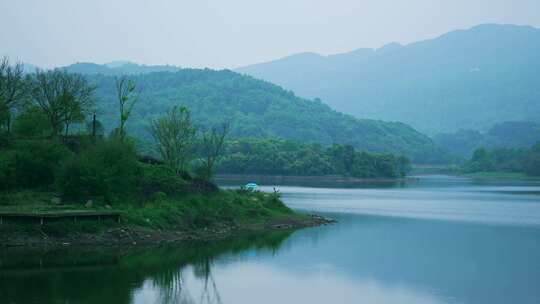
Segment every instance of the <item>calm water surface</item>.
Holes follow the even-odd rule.
[[[324,214],[340,220],[336,225],[289,232],[249,235],[222,242],[209,244],[189,244],[176,247],[114,251],[73,250],[35,253],[6,251],[0,254],[0,303],[314,303],[438,303],[540,303],[540,183],[532,181],[479,181],[441,176],[420,178],[406,183],[358,186],[349,184],[278,186],[286,203],[293,208]],[[265,191],[272,191],[273,185],[261,187]]]

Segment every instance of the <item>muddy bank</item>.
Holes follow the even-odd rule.
[[[0,247],[48,247],[85,246],[100,246],[155,245],[170,243],[190,241],[206,241],[221,240],[239,234],[247,232],[258,232],[304,228],[332,224],[336,221],[316,215],[310,215],[302,218],[276,219],[241,224],[227,223],[222,223],[209,228],[185,231],[179,231],[159,230],[127,225],[106,229],[100,232],[94,233],[75,232],[62,236],[49,235],[41,230],[26,230],[22,229],[18,231],[4,232],[0,235]]]

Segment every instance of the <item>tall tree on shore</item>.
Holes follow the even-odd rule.
[[[0,61],[0,119],[5,120],[6,131],[9,134],[11,130],[12,111],[22,104],[26,95],[26,84],[25,82],[22,63],[18,62],[12,65],[8,57],[3,57]]]
[[[118,135],[121,141],[123,141],[125,136],[125,125],[132,111],[134,106],[138,99],[138,93],[136,90],[136,83],[131,79],[124,75],[115,79],[117,99],[119,103],[120,125],[119,123]]]
[[[213,173],[213,169],[216,163],[223,154],[225,146],[225,140],[230,130],[230,123],[223,123],[213,127],[208,130],[203,131],[200,139],[199,150],[202,165],[201,169],[202,173],[202,177],[208,180],[212,178]]]
[[[94,100],[93,95],[95,87],[90,85],[84,76],[77,74],[72,74],[59,70],[51,71],[37,71],[35,75],[31,78],[31,94],[32,100],[45,114],[48,118],[51,126],[54,138],[59,135],[64,127],[68,133],[70,124],[82,120],[87,112],[92,108]]]
[[[167,166],[176,172],[179,173],[187,170],[187,166],[192,158],[196,132],[196,128],[191,121],[191,116],[189,110],[185,107],[179,107],[175,106],[163,117],[153,120],[150,127],[150,132],[156,143],[157,151]]]

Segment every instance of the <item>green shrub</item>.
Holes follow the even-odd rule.
[[[59,166],[60,162],[69,157],[72,153],[64,146],[54,141],[38,140],[32,140],[30,141],[19,141],[14,146],[13,152],[13,157],[7,160],[11,164],[4,164],[9,168],[8,171],[13,170],[14,185],[18,188],[31,188],[49,186],[53,184],[55,180],[55,174]]]
[[[8,134],[2,130],[0,128],[0,149],[3,149],[9,146],[10,140],[10,138]]]
[[[5,151],[0,153],[0,190],[9,190],[15,187],[15,176],[14,153],[11,151]]]
[[[46,115],[38,108],[33,107],[28,109],[15,119],[13,126],[13,132],[17,137],[24,138],[43,138],[52,134],[52,129],[49,121]]]
[[[526,158],[524,162],[525,164],[525,171],[527,175],[532,176],[540,176],[540,153],[538,152],[531,152]]]
[[[161,191],[156,191],[158,192],[153,193],[152,197],[152,201],[154,202],[158,202],[163,201],[167,199],[167,194]]]
[[[162,192],[167,195],[174,196],[182,193],[188,183],[180,176],[171,170],[163,166],[157,165],[143,165],[142,175],[139,180],[138,185],[141,193],[143,197],[150,197],[156,192]]]
[[[63,163],[58,175],[57,185],[63,196],[69,199],[74,199],[90,197],[103,197],[106,202],[110,202],[116,199],[126,196],[134,191],[139,166],[134,149],[131,145],[112,140],[108,140],[100,143],[94,147],[70,158]]]

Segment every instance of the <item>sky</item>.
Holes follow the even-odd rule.
[[[366,47],[377,48],[394,41],[404,44],[436,37],[448,31],[468,28],[481,23],[499,23],[540,26],[540,0],[288,0],[151,0],[0,0],[0,54],[45,68],[68,65],[77,62],[105,63],[116,60],[129,60],[144,64],[169,64],[185,67],[234,68],[267,61],[302,52],[316,52],[322,54],[335,54]]]

